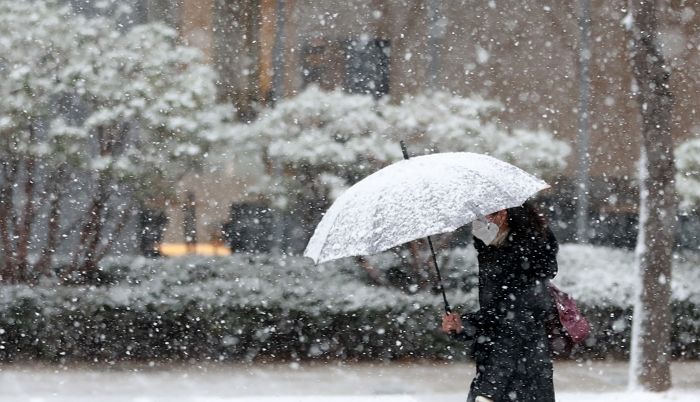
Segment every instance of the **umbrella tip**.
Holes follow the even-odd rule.
[[[399,141],[403,155],[404,159],[409,159],[410,157],[408,153],[407,147],[404,141],[402,140]]]

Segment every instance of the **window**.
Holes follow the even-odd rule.
[[[302,53],[303,81],[305,85],[314,83],[327,90],[341,87],[349,93],[370,94],[378,98],[389,92],[389,57],[390,45],[388,40],[380,39],[363,40],[359,38],[339,41],[317,40],[307,43],[304,47]]]
[[[389,41],[380,39],[374,39],[369,41],[352,40],[347,43],[346,50],[345,80],[344,85],[345,90],[351,93],[370,94],[378,98],[389,92]]]

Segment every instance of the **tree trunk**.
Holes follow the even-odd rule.
[[[417,285],[421,289],[427,288],[430,284],[426,277],[427,276],[424,271],[423,259],[421,253],[421,248],[426,247],[421,239],[408,242],[409,259],[410,271],[413,277],[413,283]],[[426,267],[430,267],[429,263]]]
[[[671,321],[670,300],[671,266],[676,220],[677,204],[674,179],[675,171],[671,127],[671,112],[673,101],[669,86],[670,73],[666,66],[656,39],[657,25],[654,1],[638,0],[629,3],[633,19],[632,62],[634,75],[639,86],[638,99],[640,105],[643,145],[640,167],[640,222],[636,258],[638,272],[633,322],[630,370],[630,387],[659,392],[671,387],[670,360],[670,331]]]
[[[14,186],[18,164],[14,161],[4,161],[2,164],[3,182],[0,188],[0,240],[4,258],[0,281],[7,283],[11,283],[16,280],[15,257],[15,251],[14,244],[11,239],[14,237],[14,228],[11,217],[15,208],[14,201]]]
[[[110,187],[112,180],[110,169],[99,172],[97,176],[97,191],[93,198],[86,223],[82,227],[79,246],[74,255],[72,270],[77,270],[82,281],[92,281],[96,279],[98,249],[105,234],[104,228],[109,224],[108,204],[112,191]],[[119,148],[125,141],[124,137],[128,131],[128,126],[99,126],[96,130],[96,139],[99,146],[100,157],[114,157],[117,153]],[[75,257],[81,257],[81,262]]]
[[[76,255],[82,255],[82,262],[78,261],[74,261],[74,267],[78,267],[79,274],[86,280],[93,280],[96,273],[97,265],[96,257],[98,248],[102,240],[103,230],[105,223],[104,215],[107,204],[109,198],[106,187],[107,178],[101,178],[98,193],[93,200],[88,221],[83,227],[81,234],[81,247],[84,251]]]
[[[17,275],[20,281],[26,281],[30,278],[29,250],[32,239],[32,229],[35,219],[37,207],[35,204],[35,184],[36,160],[33,155],[29,155],[26,159],[25,163],[24,194],[24,203],[22,213],[21,224],[16,227],[16,234],[17,238],[16,245],[16,249]],[[30,134],[29,139],[30,146],[34,146],[36,142],[36,135],[31,122],[28,129]]]
[[[60,224],[61,218],[61,201],[62,197],[60,188],[63,183],[64,172],[63,168],[58,168],[56,173],[48,177],[50,181],[47,188],[49,206],[49,210],[47,218],[47,237],[46,244],[41,253],[41,256],[34,268],[35,276],[48,275],[53,265],[53,257],[59,245],[59,238],[61,226]]]
[[[387,285],[387,280],[379,270],[369,263],[365,257],[361,256],[356,256],[355,259],[356,263],[367,273],[369,277],[375,285],[382,286]]]

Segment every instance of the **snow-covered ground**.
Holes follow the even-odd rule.
[[[90,401],[123,402],[388,402],[456,402],[465,400],[467,387],[474,369],[472,365],[431,363],[411,364],[332,364],[221,365],[176,367],[122,366],[109,368],[49,367],[20,365],[0,366],[0,402],[86,402]],[[555,373],[557,400],[561,402],[605,401],[624,402],[655,402],[659,401],[700,402],[700,362],[678,362],[673,365],[674,389],[664,394],[649,394],[626,391],[627,366],[622,362],[598,362],[584,363],[562,362],[556,364]]]

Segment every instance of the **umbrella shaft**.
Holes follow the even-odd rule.
[[[436,254],[430,236],[427,237],[430,248],[432,255],[433,263],[437,274],[438,284],[441,291],[445,307],[446,313],[450,313],[451,309],[447,300],[444,287],[439,268],[437,261]],[[400,144],[404,159],[408,160],[410,157],[407,147],[404,141],[401,139]]]
[[[436,256],[433,244],[430,236],[427,236],[428,242],[431,252],[434,266],[436,270],[438,282],[439,287],[441,291],[445,307],[445,311],[450,314],[451,308],[447,300],[443,283]]]

